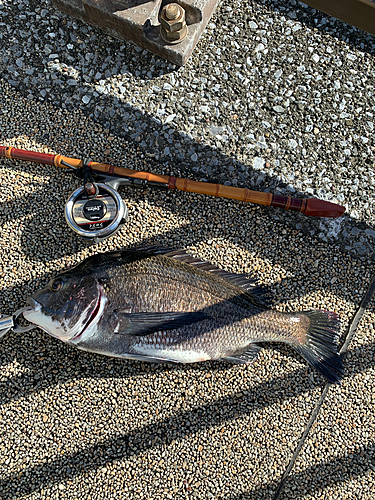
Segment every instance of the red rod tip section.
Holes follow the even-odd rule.
[[[326,201],[313,198],[309,198],[307,201],[306,208],[304,212],[305,215],[316,217],[327,217],[336,218],[341,216],[346,211],[345,207]]]

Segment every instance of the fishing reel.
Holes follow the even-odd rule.
[[[67,201],[65,207],[65,218],[68,225],[73,231],[81,237],[87,240],[92,240],[96,243],[112,236],[119,231],[124,224],[128,216],[128,210],[121,196],[117,191],[120,185],[130,185],[130,179],[103,175],[97,175],[90,171],[88,166],[88,162],[84,162],[84,166],[79,169],[74,169],[71,165],[67,164],[74,172],[79,177],[84,178],[84,185],[73,192]]]
[[[93,241],[96,243],[112,236],[122,228],[128,216],[128,210],[118,191],[119,186],[129,186],[137,188],[144,188],[148,187],[168,190],[168,184],[150,181],[132,177],[101,174],[90,169],[91,160],[85,160],[82,167],[77,168],[71,165],[64,160],[60,160],[61,164],[68,168],[78,177],[84,180],[84,185],[73,192],[67,201],[65,207],[65,218],[68,225],[74,232],[84,239]]]
[[[91,240],[100,241],[113,235],[120,230],[127,218],[128,212],[127,207],[116,189],[104,183],[96,183],[98,184],[87,183],[86,185],[79,188],[71,194],[65,206],[65,218],[68,225],[73,231],[83,238]],[[90,191],[94,191],[94,194],[89,194]]]

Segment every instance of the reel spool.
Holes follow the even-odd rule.
[[[115,234],[125,222],[128,215],[128,210],[123,200],[116,189],[121,182],[117,181],[114,186],[115,188],[103,183],[90,184],[94,190],[92,194],[87,186],[82,186],[72,193],[65,206],[65,218],[68,225],[75,233],[85,239],[97,242],[101,241]]]

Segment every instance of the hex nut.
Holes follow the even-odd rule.
[[[186,37],[188,29],[187,28],[186,23],[183,28],[180,30],[172,32],[168,31],[162,26],[160,32],[163,39],[171,44],[180,42],[181,41]]]
[[[174,3],[168,4],[163,8],[160,16],[160,20],[161,24],[165,30],[167,32],[171,33],[182,30],[186,26],[185,17],[185,11],[179,4]],[[173,16],[167,14],[177,15],[175,19],[168,19]]]

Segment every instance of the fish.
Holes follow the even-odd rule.
[[[54,277],[45,288],[38,291],[26,300],[29,306],[23,313],[25,318],[52,336],[81,350],[108,356],[133,360],[166,363],[193,363],[214,360],[222,360],[239,364],[252,363],[266,342],[280,342],[290,345],[331,383],[340,383],[343,376],[343,362],[338,350],[340,331],[340,317],[333,311],[311,311],[281,312],[270,306],[269,290],[252,277],[228,272],[192,256],[184,250],[145,248],[94,254],[74,267]]]

